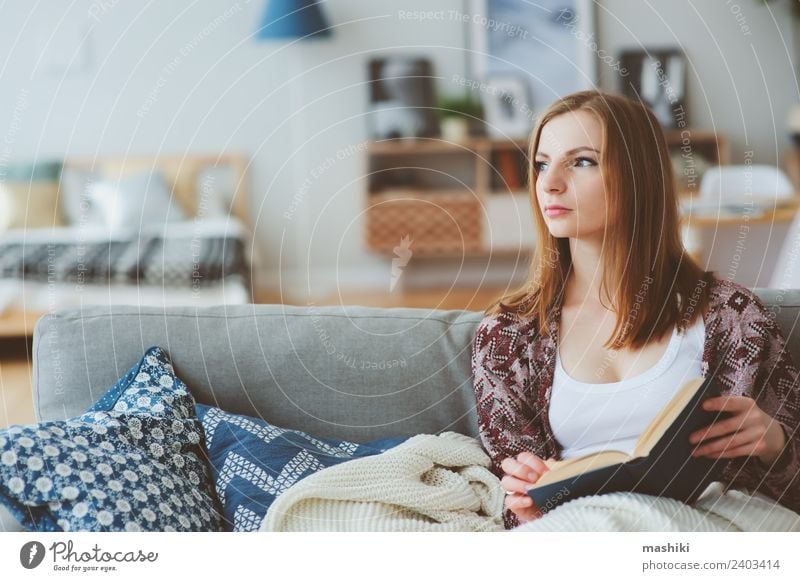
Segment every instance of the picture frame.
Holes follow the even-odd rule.
[[[368,131],[372,139],[414,138],[435,137],[439,135],[439,127],[435,112],[435,94],[433,69],[431,61],[427,58],[399,54],[375,58],[368,61],[369,92]]]
[[[528,105],[530,101],[529,89],[524,77],[520,75],[507,74],[503,75],[498,74],[488,78],[485,83],[486,87],[482,98],[485,115],[485,120],[489,134],[506,139],[523,139],[528,137],[533,123],[533,114]]]
[[[466,0],[469,12],[464,19],[468,24],[468,33],[471,55],[467,74],[474,80],[482,81],[514,75],[522,79],[527,88],[528,101],[524,109],[529,111],[529,132],[540,113],[558,98],[577,91],[597,88],[597,44],[594,34],[595,20],[592,0]],[[489,135],[496,138],[508,137],[490,125],[486,128]],[[491,98],[482,90],[481,98],[485,105],[491,106]]]
[[[644,101],[650,108],[664,129],[676,129],[689,125],[686,103],[686,76],[687,66],[685,54],[678,47],[662,47],[620,51],[619,60],[629,73],[626,77],[620,78],[619,89],[621,93],[631,98]]]

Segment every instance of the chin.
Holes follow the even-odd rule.
[[[550,227],[549,231],[551,235],[556,238],[572,238],[576,237],[577,233],[572,228],[558,227]]]

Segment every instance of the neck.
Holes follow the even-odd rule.
[[[601,283],[603,279],[604,269],[602,262],[602,243],[583,239],[571,238],[569,241],[572,266],[570,275],[567,281],[566,298],[569,303],[585,305],[603,305],[611,309],[612,304],[607,291],[601,295]]]

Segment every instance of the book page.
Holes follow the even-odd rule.
[[[588,455],[561,461],[545,462],[550,469],[541,476],[534,486],[536,487],[541,486],[575,476],[585,472],[612,465],[629,461],[633,458],[625,453],[619,451],[612,450],[596,452]]]

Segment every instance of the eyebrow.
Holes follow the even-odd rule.
[[[601,152],[594,148],[586,146],[580,146],[582,147],[575,148],[566,152],[566,155],[570,155],[576,153],[580,151],[587,150],[592,151],[598,154]],[[537,151],[536,156],[544,157],[549,159],[549,155],[545,153]]]

